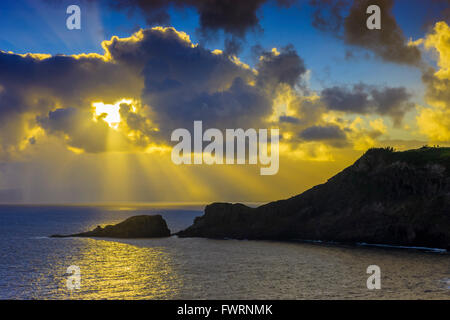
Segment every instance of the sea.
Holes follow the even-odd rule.
[[[90,230],[99,225],[115,224],[133,215],[162,214],[172,232],[180,231],[192,224],[194,218],[203,214],[203,206],[182,204],[148,205],[110,205],[60,206],[0,205],[0,299],[446,299],[450,299],[450,256],[448,252],[431,248],[397,248],[373,246],[366,244],[351,246],[336,244],[294,241],[290,242],[234,240],[226,239],[180,238],[176,236],[154,239],[62,238],[49,238],[53,234],[69,234]],[[379,266],[379,289],[369,289],[367,283],[373,281],[371,272],[367,273],[368,266]],[[74,282],[74,275],[80,281]]]

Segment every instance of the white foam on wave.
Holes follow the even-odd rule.
[[[446,249],[436,248],[427,247],[413,246],[390,245],[384,244],[375,244],[362,242],[358,242],[354,244],[358,245],[356,246],[368,246],[375,247],[390,248],[401,249],[418,250],[439,253],[446,253],[447,251]],[[329,244],[336,245],[343,244],[338,242],[333,241],[311,240],[298,239],[294,239],[294,241],[298,241],[308,243]]]
[[[365,246],[384,247],[389,248],[408,249],[421,250],[435,252],[444,253],[448,251],[446,249],[436,248],[425,247],[411,246],[390,245],[384,244],[372,244],[361,242],[363,243],[357,243],[357,245]]]

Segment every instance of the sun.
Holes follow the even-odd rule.
[[[123,103],[130,104],[134,101],[130,99],[123,99],[113,104],[105,104],[102,102],[96,102],[92,103],[94,110],[94,121],[97,121],[97,117],[98,117],[104,114],[105,115],[103,119],[110,127],[117,130],[121,120],[120,113],[120,105]]]

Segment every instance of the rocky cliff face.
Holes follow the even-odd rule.
[[[77,234],[65,235],[53,235],[50,237],[98,237],[121,238],[143,238],[166,237],[170,236],[170,231],[167,226],[166,222],[161,215],[141,215],[131,217],[115,225],[108,225],[104,227],[97,226],[94,230]]]
[[[390,149],[371,149],[352,165],[330,179],[326,182],[289,199],[273,202],[254,209],[241,204],[214,203],[206,207],[204,215],[195,219],[194,224],[187,229],[178,233],[179,237],[198,237],[252,239],[294,239],[335,241],[347,243],[361,242],[398,245],[425,246],[450,249],[450,148],[423,148],[401,152],[395,152]]]

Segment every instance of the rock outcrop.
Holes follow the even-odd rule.
[[[369,243],[414,246],[423,246],[450,249],[450,148],[424,148],[400,152],[396,152],[389,148],[383,149],[370,149],[356,162],[324,183],[289,199],[273,202],[253,209],[242,204],[214,203],[206,207],[204,215],[195,219],[194,224],[185,230],[178,233],[179,237],[199,237],[249,239],[268,239],[287,240],[291,239],[333,241],[348,243],[364,242]]]
[[[168,237],[171,233],[167,226],[166,222],[161,215],[140,215],[131,217],[115,225],[108,225],[104,227],[98,226],[92,231],[68,235],[53,235],[50,237],[98,237],[121,238],[145,238]]]

